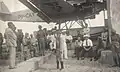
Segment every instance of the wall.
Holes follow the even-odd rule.
[[[113,30],[114,28],[119,35],[120,33],[120,5],[119,7],[120,3],[120,0],[110,0],[111,2],[111,21],[113,28]]]

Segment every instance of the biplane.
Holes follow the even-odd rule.
[[[1,7],[0,16],[1,17],[3,21],[11,21],[28,22],[46,22],[48,23],[53,22],[57,24],[60,20],[63,23],[65,23],[65,26],[63,27],[67,27],[67,24],[70,23],[71,23],[70,27],[66,29],[70,29],[75,22],[75,21],[80,25],[81,25],[82,29],[83,28],[87,25],[83,25],[83,24],[80,20],[91,19],[95,19],[96,14],[98,14],[102,11],[106,9],[106,1],[101,2],[96,0],[18,0],[30,9],[14,12],[9,12],[9,11],[6,5],[2,2],[0,3]],[[73,21],[74,22],[69,22],[69,21]],[[3,9],[5,10],[2,10]]]
[[[30,9],[22,11],[21,11],[10,13],[11,12],[7,13],[1,14],[2,19],[5,21],[19,21],[36,22],[46,22],[48,23],[53,22],[57,23],[59,21],[63,22],[70,21],[74,21],[88,19],[95,19],[95,15],[102,11],[102,10],[106,9],[106,1],[101,2],[96,0],[18,0]],[[5,16],[2,16],[3,15]]]

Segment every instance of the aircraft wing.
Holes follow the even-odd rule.
[[[27,22],[43,22],[45,20],[42,20],[38,15],[37,17],[37,13],[35,13],[32,11],[28,9],[28,10],[19,11],[15,12],[12,12],[12,13],[8,15],[4,15],[3,20],[6,21],[15,21],[24,22],[22,21]]]
[[[67,2],[66,2],[63,0],[18,0],[21,2],[34,12],[37,12],[39,17],[45,21],[48,22],[54,22],[52,21],[56,20],[65,15],[68,16],[68,14],[72,13],[75,9],[74,7]]]

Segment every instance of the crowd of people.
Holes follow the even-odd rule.
[[[45,52],[47,51],[51,51],[55,52],[57,57],[56,56],[57,60],[62,60],[60,61],[63,65],[63,57],[61,55],[61,51],[63,52],[62,55],[64,54],[65,59],[68,59],[67,52],[67,46],[70,46],[72,41],[72,36],[68,33],[70,32],[65,33],[65,32],[58,31],[56,27],[49,31],[48,32],[46,28],[42,28],[42,27],[40,24],[38,27],[38,31],[34,31],[33,34],[26,33],[24,34],[22,30],[23,29],[17,29],[15,25],[15,24],[11,23],[13,22],[8,22],[8,28],[6,28],[4,35],[4,37],[1,32],[0,35],[0,52],[1,50],[0,54],[2,58],[3,54],[2,56],[2,48],[3,50],[2,46],[5,38],[5,44],[7,49],[8,47],[9,60],[10,64],[9,62],[9,68],[12,69],[16,68],[16,57],[17,53],[22,53],[22,57],[24,60],[24,61],[29,59],[33,57],[41,56],[45,56]],[[60,49],[59,50],[59,45],[60,45]],[[60,39],[59,38],[60,35]],[[60,42],[58,41],[60,40]],[[66,41],[67,39],[67,43]],[[59,42],[60,44],[58,44]]]
[[[16,24],[11,23],[13,22],[8,22],[8,28],[5,29],[5,31],[4,36],[1,32],[0,35],[0,58],[4,57],[3,56],[3,42],[5,42],[6,48],[7,50],[8,48],[9,59],[10,69],[12,69],[16,67],[16,61],[17,53],[20,53],[20,56],[22,53],[22,56],[21,56],[24,61],[29,59],[33,57],[41,56],[45,56],[45,52],[49,50],[50,50],[50,46],[49,45],[50,41],[47,38],[47,30],[45,27],[43,30],[41,25],[38,26],[38,31],[33,32],[33,34],[26,33],[24,34],[22,30],[23,29],[17,29],[15,25]]]
[[[9,48],[9,56],[10,64],[9,62],[10,69],[12,69],[16,67],[15,61],[16,59],[16,52],[24,53],[23,54],[23,59],[26,60],[27,60],[33,57],[41,56],[45,56],[46,51],[51,51],[55,53],[56,57],[57,69],[59,69],[59,64],[61,64],[61,69],[65,68],[64,67],[64,59],[68,59],[68,53],[67,53],[70,48],[71,50],[71,46],[73,42],[73,37],[71,36],[69,31],[65,31],[57,30],[57,28],[56,27],[49,31],[45,28],[43,29],[41,25],[38,26],[38,31],[33,32],[33,34],[25,33],[25,36],[24,33],[23,34],[22,29],[17,29],[13,23],[12,22],[8,22],[8,28],[6,28],[4,35],[4,37],[1,32],[0,35],[0,56],[2,56],[2,46],[4,38],[5,38],[5,40],[7,48]],[[93,40],[90,39],[90,35],[88,34],[80,35],[78,34],[76,41],[75,39],[74,52],[74,56],[78,58],[77,59],[78,61],[80,57],[82,61],[84,58],[89,57],[91,62],[94,58],[94,61],[97,61],[101,56],[101,52],[105,50],[111,50],[113,54],[113,59],[115,63],[116,64],[112,66],[119,66],[120,68],[120,37],[116,32],[115,30],[112,30],[111,37],[111,43],[109,43],[109,37],[108,28],[106,27],[105,26],[104,30],[98,38],[99,39],[95,41],[98,42],[95,49],[93,49],[94,47]],[[88,54],[86,57],[86,53]]]
[[[112,56],[110,57],[113,57],[114,65],[111,67],[114,67],[119,66],[120,68],[120,35],[116,33],[117,32],[113,29],[112,28],[111,34],[111,38],[108,38],[110,37],[109,34],[108,27],[105,27],[103,31],[104,32],[101,32],[100,36],[97,37],[97,40],[95,40],[96,44],[94,44],[93,40],[91,40],[89,35],[85,35],[82,37],[78,36],[78,38],[75,42],[75,53],[74,51],[75,56],[75,58],[76,56],[78,61],[80,56],[81,60],[84,60],[85,57],[90,58],[90,60],[91,62],[94,58],[94,61],[96,61],[100,59],[102,52],[103,51],[108,50],[112,51]],[[87,56],[84,54],[87,53]],[[111,43],[109,40],[111,39]]]

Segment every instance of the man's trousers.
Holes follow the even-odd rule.
[[[38,41],[39,50],[39,54],[43,56],[45,55],[45,39],[44,38],[40,38]]]
[[[9,57],[9,66],[10,68],[14,68],[15,67],[16,55],[16,48],[14,47],[9,47],[10,54]]]

